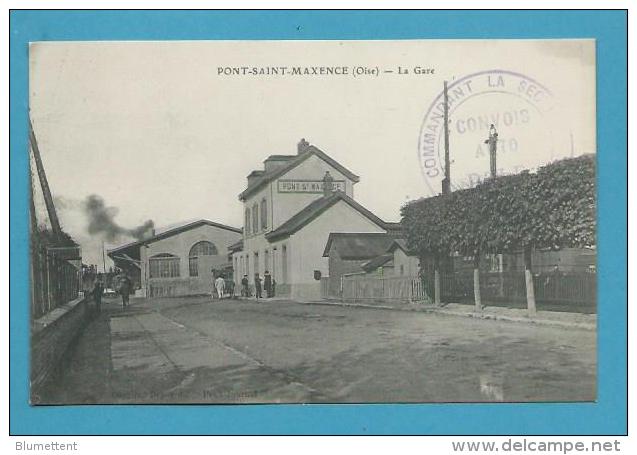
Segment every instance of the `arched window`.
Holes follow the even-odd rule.
[[[212,242],[208,241],[201,241],[194,244],[191,248],[189,253],[189,257],[193,257],[214,255],[218,255],[218,250]]]
[[[249,208],[246,208],[245,211],[244,229],[246,235],[250,233],[251,224],[251,218],[250,213],[251,213]]]
[[[202,256],[218,255],[218,250],[212,242],[206,241],[199,241],[192,246],[189,253],[189,274],[192,278],[198,276],[198,258]]]
[[[267,200],[264,198],[261,202],[261,215],[260,213],[261,219],[261,227],[263,230],[267,229],[267,224],[268,226],[267,219],[267,215],[268,217],[267,210]]]
[[[174,278],[180,276],[180,261],[178,256],[166,253],[160,253],[149,258],[149,278]]]

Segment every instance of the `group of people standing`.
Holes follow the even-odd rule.
[[[211,295],[213,299],[234,298],[235,294],[235,286],[233,280],[226,280],[223,274],[216,275],[213,269],[213,279]],[[266,270],[262,279],[257,272],[254,276],[254,296],[258,299],[262,299],[264,290],[266,298],[271,298],[275,296],[276,288],[276,282],[268,270]],[[121,271],[113,279],[113,286],[116,292],[121,295],[123,309],[129,305],[129,297],[133,290],[133,282],[125,272]],[[96,305],[97,312],[101,312],[101,303],[105,288],[104,284],[101,279],[97,278],[90,292]],[[252,290],[248,279],[248,275],[244,275],[241,281],[241,297],[249,298],[253,296]]]
[[[212,295],[213,301],[215,298],[215,294],[218,299],[223,299],[226,295],[230,298],[234,298],[234,282],[229,280],[227,281],[223,275],[220,275],[215,279],[213,279],[213,285]],[[213,278],[214,278],[214,271],[213,273]]]
[[[113,279],[113,285],[117,293],[121,295],[122,301],[122,307],[125,308],[129,305],[130,294],[133,293],[133,283],[129,276],[124,271],[120,271]],[[101,278],[97,277],[90,292],[91,296],[92,296],[96,306],[95,310],[99,313],[101,312],[102,297],[105,290],[104,284]]]
[[[267,299],[275,296],[276,286],[276,282],[270,273],[266,270],[262,279],[257,272],[254,276],[254,294],[257,299],[263,298],[263,290],[265,290]],[[251,291],[247,274],[243,276],[241,282],[242,286],[241,295],[243,297],[251,297]]]
[[[255,296],[258,300],[263,298],[263,291],[265,291],[266,298],[271,298],[275,296],[276,282],[270,273],[266,270],[262,279],[257,272],[254,276],[254,295],[250,286],[248,275],[244,275],[241,281],[241,297],[245,298]],[[225,279],[222,273],[215,278],[214,271],[213,272],[212,299],[223,299],[226,295],[230,298],[234,298],[234,281]]]

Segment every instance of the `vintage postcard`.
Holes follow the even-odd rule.
[[[29,87],[31,206],[31,405],[53,404],[591,402],[597,399],[596,41],[570,40],[227,41],[31,42],[29,50]]]

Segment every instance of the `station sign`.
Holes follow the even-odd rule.
[[[292,180],[286,180],[282,179],[278,181],[278,193],[323,193],[324,184],[323,180],[300,180],[296,179]],[[345,180],[335,180],[332,182],[333,186],[333,191],[338,191],[345,192]]]

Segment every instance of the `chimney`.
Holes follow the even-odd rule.
[[[303,138],[302,138],[297,145],[297,154],[300,154],[306,150],[310,145],[310,143]]]
[[[288,164],[290,160],[297,157],[294,155],[270,155],[264,162],[264,168],[265,172],[270,172],[276,169],[283,167]]]
[[[334,189],[334,180],[332,176],[330,174],[327,170],[323,178],[323,195],[327,197],[328,196],[329,196],[333,193]]]
[[[256,180],[257,180],[263,175],[264,171],[260,170],[253,170],[247,177],[247,179],[248,187],[252,186]]]

